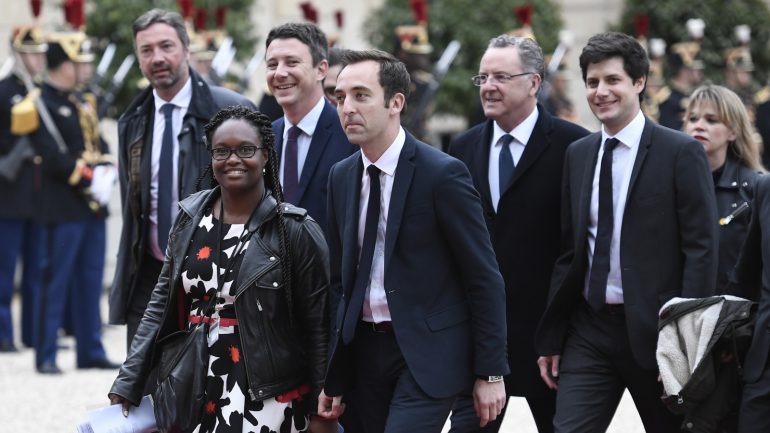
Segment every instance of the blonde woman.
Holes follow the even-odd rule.
[[[750,209],[754,194],[754,188],[758,179],[765,171],[760,158],[759,145],[754,138],[753,131],[745,106],[737,95],[726,87],[708,84],[697,88],[690,97],[684,120],[684,131],[703,144],[711,169],[715,186],[717,209],[720,218],[719,259],[717,282],[717,293],[722,293],[728,281],[729,274],[737,261],[740,248],[746,236],[751,213]]]

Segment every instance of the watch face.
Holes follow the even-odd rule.
[[[489,376],[487,380],[487,381],[491,383],[503,381],[503,376]]]

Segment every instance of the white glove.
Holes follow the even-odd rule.
[[[105,206],[109,203],[113,188],[117,180],[117,174],[113,165],[98,165],[93,170],[93,175],[90,189],[93,197],[100,205]]]

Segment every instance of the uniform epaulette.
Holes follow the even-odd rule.
[[[15,135],[27,135],[37,130],[41,124],[35,103],[35,99],[39,97],[40,93],[40,89],[36,88],[27,94],[25,98],[11,107],[11,133]]]
[[[672,90],[667,86],[663,86],[662,88],[652,96],[655,103],[659,105],[667,101],[670,97],[672,93]]]
[[[759,105],[764,103],[770,100],[770,86],[765,86],[757,92],[755,93],[754,97],[754,101],[756,105]]]
[[[280,204],[281,208],[283,214],[289,216],[303,218],[307,215],[307,211],[303,208],[298,207],[293,205],[285,202]]]

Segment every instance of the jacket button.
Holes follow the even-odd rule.
[[[687,429],[692,429],[693,427],[693,423],[691,422],[687,422],[686,425]]]
[[[747,187],[748,186],[748,182],[746,181],[745,180],[742,184],[743,187]]]
[[[272,262],[276,260],[277,259],[273,256],[272,256],[268,259]]]
[[[731,207],[733,208],[737,208],[737,203],[732,203]]]
[[[273,287],[278,287],[278,283],[277,282],[273,282]]]
[[[257,394],[260,396],[262,396],[264,393],[264,391],[262,390],[258,390]]]
[[[737,186],[737,182],[735,181],[734,180],[731,184],[731,186]]]

